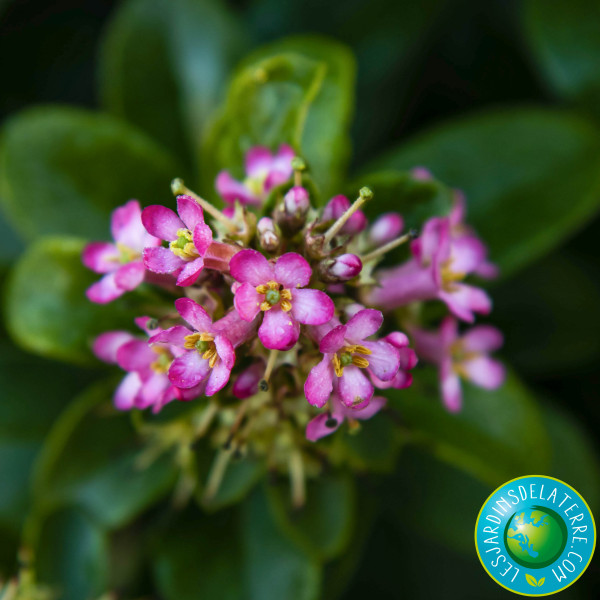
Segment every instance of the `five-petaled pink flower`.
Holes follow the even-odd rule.
[[[99,303],[107,303],[136,288],[144,280],[145,270],[142,258],[144,248],[159,246],[161,241],[145,231],[141,218],[142,212],[139,203],[135,200],[131,200],[113,212],[111,220],[111,232],[115,243],[103,242],[94,242],[87,245],[84,249],[82,259],[86,267],[98,273],[105,274],[100,280],[88,288],[87,295],[92,302]]]
[[[168,374],[170,381],[179,388],[187,389],[195,387],[206,380],[205,392],[207,396],[212,396],[226,385],[235,361],[234,346],[224,331],[220,330],[203,308],[190,298],[181,298],[175,301],[176,308],[180,315],[194,329],[191,330],[184,326],[176,325],[151,337],[149,341],[152,344],[159,344],[178,347],[186,351],[174,360],[169,369]]]
[[[246,154],[245,163],[246,179],[242,182],[236,180],[225,170],[219,173],[216,180],[216,189],[227,205],[232,206],[237,199],[242,205],[259,206],[264,202],[268,193],[272,188],[289,180],[293,171],[291,163],[295,155],[294,151],[290,146],[282,144],[276,154],[272,154],[268,148],[261,146],[252,147]]]
[[[322,361],[312,368],[305,383],[304,389],[307,400],[314,406],[323,407],[329,399],[334,387],[334,381],[337,377],[338,392],[344,406],[356,408],[366,406],[372,398],[374,391],[373,385],[365,373],[366,368],[381,381],[391,381],[397,374],[400,363],[398,348],[384,340],[364,341],[379,329],[383,322],[382,312],[371,309],[363,309],[358,312],[344,325],[336,325],[320,339],[319,351],[324,354]]]
[[[177,197],[177,208],[179,216],[170,209],[160,205],[148,206],[142,213],[142,221],[147,231],[158,238],[169,242],[169,248],[159,247],[146,249],[143,255],[146,268],[156,273],[165,274],[172,274],[177,277],[177,286],[191,286],[197,279],[204,266],[203,258],[212,242],[212,232],[210,228],[204,221],[203,210],[194,199],[189,196],[183,195]]]
[[[415,341],[417,351],[421,358],[438,365],[442,398],[447,409],[453,412],[459,411],[462,405],[462,393],[460,381],[461,376],[478,386],[488,389],[497,389],[505,380],[505,369],[501,362],[489,357],[489,353],[499,349],[503,343],[502,333],[494,327],[487,325],[479,325],[472,328],[463,335],[459,337],[457,320],[449,316],[442,321],[439,331],[432,332],[414,328],[410,331]]]
[[[318,415],[311,420],[307,425],[306,430],[306,438],[311,441],[315,441],[336,431],[342,424],[347,419],[352,426],[356,420],[367,420],[371,418],[381,410],[387,402],[386,398],[379,396],[374,396],[371,400],[368,405],[362,408],[351,408],[346,406],[341,400],[337,388],[337,383],[334,382],[334,389],[329,401],[329,411]]]
[[[230,261],[230,273],[240,284],[235,291],[234,305],[241,318],[249,322],[253,321],[261,311],[265,315],[258,331],[258,335],[263,345],[268,349],[287,350],[294,346],[300,336],[300,324],[320,325],[329,321],[334,313],[334,303],[324,292],[314,289],[302,289],[309,283],[312,271],[307,261],[298,254],[290,252],[280,256],[274,264],[268,261],[260,252],[250,249],[239,251]]]

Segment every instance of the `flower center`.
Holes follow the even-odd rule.
[[[342,376],[344,367],[352,365],[362,368],[367,368],[369,364],[368,360],[363,355],[369,355],[373,352],[367,348],[361,345],[348,345],[343,347],[333,356],[332,361],[336,375],[340,378]]]
[[[461,272],[454,271],[451,266],[452,258],[450,258],[443,262],[441,266],[441,270],[442,286],[445,290],[450,292],[456,289],[455,283],[464,279],[466,274]]]
[[[122,264],[126,264],[141,258],[141,254],[137,251],[121,243],[117,242],[116,245],[119,252],[119,260]]]
[[[177,232],[178,238],[170,243],[169,248],[175,255],[187,261],[193,260],[198,258],[199,254],[197,251],[193,242],[193,235],[189,229],[179,229]]]
[[[203,359],[209,360],[209,365],[212,369],[218,360],[218,355],[214,341],[214,335],[205,332],[201,333],[197,332],[184,337],[184,348],[191,350],[196,350],[201,355]]]
[[[158,354],[158,358],[150,364],[150,367],[154,373],[159,374],[165,374],[167,373],[173,359],[171,352],[167,349],[163,347],[157,346],[153,346],[152,349],[154,352]]]
[[[292,296],[290,290],[282,288],[280,284],[274,281],[271,281],[266,284],[262,284],[256,287],[256,290],[259,294],[264,295],[264,300],[260,305],[260,310],[265,311],[269,310],[275,305],[280,304],[281,309],[286,312],[290,311],[292,307],[291,300]]]
[[[455,373],[467,379],[469,378],[468,373],[462,364],[466,361],[473,360],[482,354],[479,352],[469,351],[465,350],[463,341],[459,339],[449,346],[449,353],[452,359],[452,367]]]
[[[266,179],[267,173],[262,176],[256,177],[249,177],[244,180],[244,186],[250,191],[252,195],[259,197],[263,196],[264,190],[264,184]]]

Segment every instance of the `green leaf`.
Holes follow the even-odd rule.
[[[365,205],[365,212],[373,218],[385,211],[394,211],[402,213],[405,223],[405,228],[413,228],[420,229],[425,221],[434,216],[440,216],[449,214],[453,200],[451,190],[436,180],[427,181],[419,180],[412,177],[410,173],[394,171],[382,171],[363,176],[354,183],[355,191],[365,185],[371,188],[374,194],[374,199]]]
[[[515,375],[510,374],[502,387],[494,391],[483,390],[463,381],[464,405],[460,413],[451,414],[442,407],[437,381],[430,369],[424,369],[409,389],[388,392],[393,402],[412,431],[414,441],[424,445],[437,457],[468,472],[491,486],[496,486],[525,472],[546,472],[549,465],[549,441],[543,421],[543,414],[535,401]]]
[[[319,91],[307,112],[299,147],[302,155],[309,163],[310,173],[327,196],[336,193],[351,153],[351,143],[349,133],[350,122],[354,108],[354,93],[355,67],[353,56],[347,47],[327,38],[316,36],[293,36],[265,46],[253,54],[242,64],[242,68],[250,68],[259,61],[285,53],[294,53],[326,64],[326,73]]]
[[[46,511],[48,506],[75,505],[82,508],[104,527],[113,529],[124,525],[165,495],[175,482],[177,471],[170,456],[164,455],[147,467],[141,467],[139,460],[143,447],[133,429],[128,415],[116,412],[112,407],[111,399],[116,383],[109,380],[93,386],[72,404],[56,423],[46,440],[36,468],[34,484],[34,495],[37,511]]]
[[[153,567],[154,575],[160,595],[167,600],[196,600],[200,598],[227,600],[237,600],[243,596],[243,558],[239,534],[237,514],[231,511],[224,511],[211,515],[202,514],[198,509],[188,509],[164,531],[157,543]]]
[[[11,273],[7,282],[6,325],[13,338],[26,349],[36,353],[80,364],[89,363],[92,356],[90,350],[94,337],[103,331],[131,326],[135,313],[132,295],[127,295],[109,305],[98,305],[89,301],[85,295],[85,289],[100,277],[84,267],[80,258],[84,243],[77,238],[42,238],[28,248]]]
[[[310,555],[326,560],[339,556],[346,549],[353,532],[356,507],[355,488],[349,475],[342,473],[336,474],[323,474],[307,484],[306,503],[304,507],[295,510],[291,503],[289,484],[271,485],[266,488],[271,510],[281,530]]]
[[[420,164],[429,168],[438,179],[466,191],[468,206],[467,220],[476,228],[490,248],[491,260],[498,262],[505,276],[521,268],[555,247],[595,214],[600,204],[600,131],[592,124],[583,118],[563,112],[537,109],[513,109],[484,113],[452,122],[429,131],[388,154],[372,166],[377,169],[409,169]]]
[[[87,516],[83,512],[72,509],[63,509],[46,516],[39,525],[40,529],[34,546],[36,574],[39,582],[51,586],[62,600],[81,600],[85,598],[96,598],[106,591],[108,576],[108,547],[105,533]]]
[[[598,59],[600,55],[600,37],[598,33],[598,24],[600,20],[600,4],[595,0],[528,0],[524,1],[523,22],[528,41],[539,70],[546,81],[559,95],[578,102],[598,113],[598,102],[600,98],[600,75],[598,71]]]
[[[321,568],[315,557],[308,555],[291,542],[279,530],[270,513],[268,501],[263,490],[258,487],[249,498],[241,505],[242,513],[242,534],[244,557],[243,573],[247,595],[250,600],[315,600],[320,597]]]
[[[0,167],[0,198],[8,218],[26,240],[41,234],[70,234],[88,238],[104,239],[108,237],[110,212],[116,207],[135,197],[143,204],[161,203],[170,197],[169,184],[178,168],[164,151],[139,131],[111,117],[78,109],[51,107],[28,109],[9,119],[5,125]]]
[[[145,131],[182,159],[183,164],[191,165],[199,144],[202,129],[221,97],[230,69],[238,59],[245,46],[245,31],[223,4],[213,0],[128,0],[119,7],[108,28],[102,49],[100,67],[101,94],[103,103],[110,112],[133,123]]]
[[[531,586],[536,587],[538,585],[536,580],[533,576],[528,573],[526,573],[525,576],[527,581]]]

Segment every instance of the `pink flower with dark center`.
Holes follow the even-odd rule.
[[[158,412],[166,404],[175,399],[189,399],[171,383],[167,375],[168,368],[175,357],[181,353],[178,348],[168,347],[151,347],[148,343],[148,339],[141,339],[127,332],[121,331],[111,331],[101,335],[94,341],[93,350],[97,357],[110,364],[117,364],[128,373],[115,392],[114,403],[118,410],[145,409],[152,406],[154,412]],[[155,335],[161,330],[157,328],[150,329],[151,318],[141,317],[134,321],[148,335]]]
[[[230,267],[231,274],[240,284],[235,291],[234,305],[240,317],[246,321],[251,322],[262,312],[264,316],[257,334],[265,347],[270,349],[287,350],[294,346],[299,337],[300,324],[317,325],[325,323],[331,319],[334,313],[334,303],[324,292],[313,289],[302,289],[309,283],[312,271],[307,261],[297,253],[287,253],[279,257],[273,265],[260,252],[246,248],[231,258]]]
[[[348,420],[351,427],[356,425],[356,420],[367,420],[371,418],[381,410],[385,405],[387,401],[384,397],[374,396],[366,407],[362,408],[348,408],[341,400],[339,394],[335,388],[329,400],[330,410],[315,417],[309,422],[306,428],[306,438],[313,442],[334,432],[341,426],[344,421]]]
[[[242,205],[261,206],[270,190],[274,187],[288,181],[292,175],[293,171],[291,163],[295,155],[294,151],[290,146],[282,144],[276,154],[272,154],[268,148],[260,146],[253,147],[247,153],[245,159],[246,178],[241,182],[235,179],[225,170],[219,173],[216,180],[216,189],[227,205],[233,206],[237,199]]]
[[[420,237],[411,243],[411,250],[413,257],[399,267],[381,270],[377,275],[379,285],[371,290],[366,297],[366,302],[390,310],[413,302],[437,299],[444,301],[451,312],[459,318],[469,322],[474,321],[474,313],[488,314],[491,309],[491,302],[487,294],[479,288],[461,282],[467,275],[474,272],[485,261],[486,251],[485,246],[476,238],[470,237],[452,238],[450,218],[432,218],[426,222]]]
[[[193,329],[191,330],[184,326],[177,325],[159,333],[150,338],[149,343],[173,346],[183,349],[184,353],[173,361],[168,372],[169,379],[176,386],[183,389],[192,388],[206,381],[205,395],[212,396],[226,385],[235,361],[234,346],[225,332],[218,327],[219,322],[213,323],[211,318],[201,306],[189,298],[181,298],[175,301],[176,308],[180,315]]]
[[[304,389],[306,397],[310,404],[321,408],[328,401],[336,381],[341,400],[345,406],[354,408],[367,406],[373,395],[374,388],[366,373],[367,369],[381,381],[391,381],[397,374],[400,363],[400,357],[397,347],[384,340],[364,341],[381,327],[383,320],[382,312],[371,309],[365,309],[358,312],[344,325],[336,325],[320,339],[319,350],[324,355],[321,362],[312,368],[305,383]]]
[[[139,203],[134,199],[113,211],[111,222],[111,231],[114,243],[106,242],[92,242],[83,249],[82,260],[85,266],[94,271],[105,275],[98,282],[89,287],[86,293],[88,298],[94,303],[107,303],[134,289],[144,281],[145,269],[141,254],[145,248],[160,246],[160,240],[145,231],[141,218],[142,213]]]
[[[337,195],[330,199],[330,200],[324,208],[321,219],[323,221],[336,221],[351,207],[351,203],[347,197],[342,195]],[[351,215],[340,230],[338,235],[354,235],[364,230],[367,226],[368,222],[364,212],[357,210]]]
[[[197,279],[204,266],[204,257],[209,247],[212,243],[212,232],[210,228],[204,221],[203,210],[194,199],[189,196],[182,195],[177,197],[177,208],[179,216],[170,209],[160,205],[148,206],[142,213],[142,221],[147,231],[158,238],[169,242],[169,248],[161,247],[149,248],[143,252],[144,263],[147,269],[156,273],[165,274],[172,274],[177,277],[177,286],[191,286]]]
[[[420,357],[438,366],[442,398],[447,410],[454,412],[459,411],[462,405],[462,396],[460,376],[480,387],[487,389],[497,389],[505,380],[505,368],[500,362],[490,357],[489,353],[499,349],[503,343],[502,333],[496,328],[486,325],[479,325],[472,328],[463,335],[459,337],[457,320],[452,317],[447,317],[442,321],[439,331],[435,332],[418,329],[411,330]]]

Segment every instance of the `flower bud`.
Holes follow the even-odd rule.
[[[337,257],[328,259],[321,262],[319,266],[319,272],[322,280],[329,283],[334,283],[348,281],[359,275],[362,269],[362,262],[360,258],[353,254],[344,254]]]
[[[421,166],[416,166],[418,167],[413,168],[410,172],[414,179],[421,181],[429,181],[433,179],[432,173],[426,168]]]
[[[258,221],[257,228],[259,241],[261,248],[268,252],[275,252],[278,248],[280,244],[280,236],[278,235],[276,226],[273,220],[267,217],[263,217]]]
[[[341,217],[344,213],[350,209],[351,204],[347,197],[340,195],[332,197],[323,210],[322,217],[322,221],[335,221]],[[347,220],[341,229],[339,233],[345,235],[354,235],[364,230],[367,225],[367,219],[364,213],[357,209]]]
[[[377,218],[371,227],[368,234],[369,242],[374,246],[382,245],[394,239],[399,235],[403,228],[404,224],[402,216],[398,213],[386,213]]]
[[[309,196],[307,191],[304,187],[298,186],[294,186],[288,191],[284,197],[284,210],[287,215],[292,216],[302,216],[307,212],[310,206]]]

